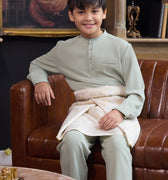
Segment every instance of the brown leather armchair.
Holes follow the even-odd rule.
[[[57,143],[59,143],[56,138],[57,132],[68,112],[68,109],[74,101],[73,91],[70,89],[62,75],[49,76],[49,81],[55,94],[55,99],[50,107],[45,107],[41,105],[37,105],[34,99],[33,86],[29,80],[24,80],[16,84],[11,87],[11,124],[12,146],[12,151],[13,165],[18,166],[30,167],[58,172],[61,173],[59,158],[59,154],[56,150]],[[145,103],[141,114],[139,120],[141,127],[141,133],[137,143],[132,150],[133,160],[133,180],[164,180],[168,179],[168,61],[139,60],[140,65],[146,87],[145,91],[146,97]],[[99,143],[97,143],[92,150],[93,151],[88,160],[89,172],[89,180],[93,179],[96,180],[105,180],[105,165],[101,155],[101,149]]]

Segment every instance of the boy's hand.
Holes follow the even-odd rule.
[[[47,82],[39,82],[41,83],[37,83],[35,86],[35,99],[38,104],[40,104],[40,103],[46,106],[50,106],[51,104],[51,98],[55,99],[55,97],[51,87]]]
[[[113,110],[109,112],[102,117],[99,121],[99,125],[100,129],[109,130],[114,128],[118,126],[124,118],[124,115],[120,112],[117,110]]]

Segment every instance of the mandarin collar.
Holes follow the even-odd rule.
[[[88,42],[93,42],[101,39],[105,37],[107,33],[106,30],[103,30],[103,33],[99,36],[94,38],[88,39],[90,38],[85,38],[81,35],[79,35],[79,37],[81,40],[90,41]]]

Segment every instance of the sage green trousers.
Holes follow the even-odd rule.
[[[97,137],[93,136],[87,136],[78,131],[73,130],[75,131],[70,131],[65,135],[63,139],[59,144],[57,148],[57,149],[60,153],[60,160],[61,164],[62,174],[75,178],[77,180],[87,180],[88,170],[87,164],[86,161],[88,157],[88,156],[91,152],[90,150],[91,148],[94,144],[98,137],[102,147],[102,155],[104,159],[106,166],[106,179],[109,180],[132,180],[132,157],[130,152],[130,148],[127,144],[125,137],[121,135],[105,136]]]

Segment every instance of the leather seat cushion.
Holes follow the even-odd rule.
[[[59,143],[59,142],[56,138],[57,132],[58,134],[58,129],[57,125],[53,124],[46,124],[34,130],[28,138],[27,141],[27,147],[28,155],[29,157],[44,158],[55,159],[59,159],[59,154],[56,149],[56,148]]]
[[[28,138],[27,141],[27,146],[28,156],[31,157],[36,158],[55,159],[60,159],[59,153],[57,152],[56,148],[59,143],[59,141],[55,138],[58,132],[57,128],[58,129],[57,125],[53,124],[47,124],[38,128],[34,131],[31,134]],[[99,142],[96,142],[96,143],[92,150],[95,153],[91,153],[91,154],[88,159],[89,164],[90,163],[93,163],[104,164],[104,161],[100,153],[101,149]]]

